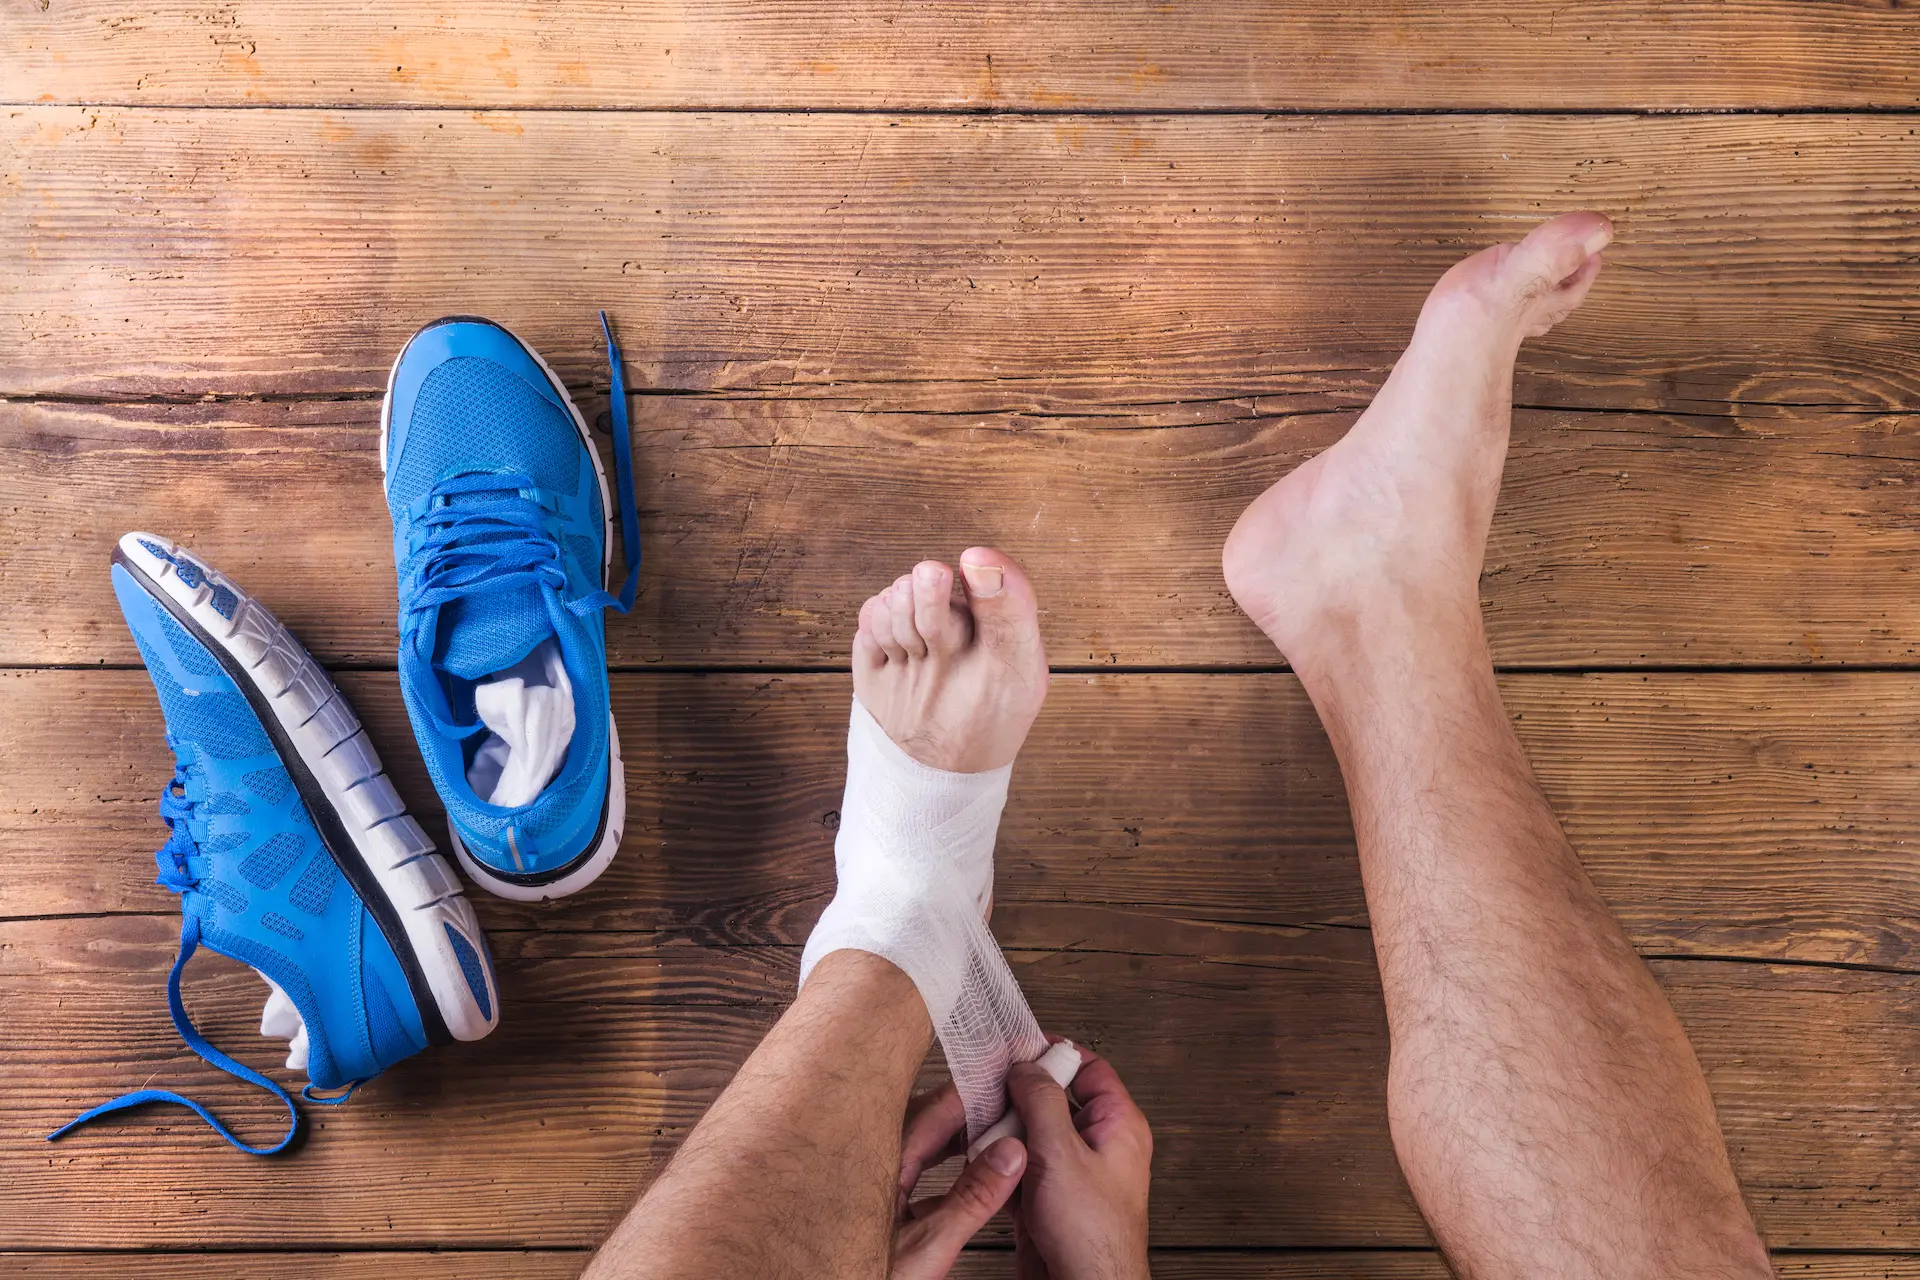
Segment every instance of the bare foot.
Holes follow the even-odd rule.
[[[1299,671],[1310,670],[1346,651],[1357,638],[1399,633],[1413,638],[1468,619],[1478,636],[1478,581],[1509,439],[1513,366],[1523,338],[1543,334],[1579,306],[1601,267],[1600,252],[1612,238],[1611,222],[1595,212],[1563,214],[1535,228],[1523,241],[1485,249],[1451,268],[1428,296],[1410,344],[1372,404],[1344,438],[1273,485],[1243,512],[1224,547],[1223,568],[1233,597]]]
[[[1024,571],[1009,557],[991,548],[972,548],[962,554],[960,581],[946,564],[926,560],[864,603],[853,647],[855,695],[893,740],[924,765],[956,772],[982,772],[1012,763],[1042,705],[1048,687],[1048,670],[1038,628],[1036,599]]]

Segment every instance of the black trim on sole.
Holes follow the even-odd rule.
[[[539,888],[556,882],[580,869],[596,854],[606,836],[609,818],[612,792],[612,781],[609,777],[597,826],[593,836],[580,854],[565,864],[549,871],[536,873],[520,873],[508,872],[476,857],[471,841],[462,841],[469,859],[483,869],[486,874],[503,882],[526,888]],[[608,769],[612,769],[611,750]]]
[[[394,904],[362,857],[331,801],[281,723],[264,693],[228,650],[116,545],[111,563],[123,569],[215,658],[243,695],[272,742],[315,825],[322,844],[374,918],[399,963],[421,1015],[429,1046],[449,1044],[454,1041]]]

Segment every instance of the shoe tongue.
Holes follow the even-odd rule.
[[[476,682],[521,663],[541,642],[555,634],[540,587],[530,585],[504,591],[465,597],[444,605],[437,633],[444,638],[444,648],[435,665],[457,678]]]

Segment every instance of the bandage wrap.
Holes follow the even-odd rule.
[[[1037,1059],[1048,1047],[1044,1037],[985,920],[993,888],[993,852],[1012,767],[968,775],[930,768],[900,748],[856,699],[848,737],[848,773],[835,852],[838,889],[803,950],[801,985],[821,958],[837,949],[860,949],[886,958],[910,976],[925,1002],[966,1112],[969,1137],[977,1137],[1003,1113],[1005,1076],[1012,1063]]]

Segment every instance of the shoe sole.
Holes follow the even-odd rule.
[[[478,958],[487,956],[483,932],[455,874],[405,808],[345,696],[269,610],[227,578],[166,539],[141,532],[123,536],[111,558],[214,657],[248,703],[273,743],[328,852],[378,924],[400,963],[431,1043],[479,1040],[496,1027],[501,1004],[490,962],[481,960],[486,1009],[475,996],[447,930],[456,930]],[[178,563],[193,565],[196,583],[181,578]],[[169,560],[146,549],[148,542],[165,549]]]
[[[625,813],[624,774],[617,729],[609,708],[609,785],[598,827],[585,852],[560,867],[540,875],[514,875],[487,866],[472,858],[449,815],[448,830],[451,846],[461,866],[475,882],[497,896],[516,901],[537,902],[566,897],[592,884],[606,870],[622,841]],[[417,329],[393,361],[381,409],[379,435],[379,461],[383,482],[387,473],[393,385],[399,364],[415,337],[440,325],[459,322],[485,324],[506,334],[534,360],[567,408],[594,467],[603,509],[603,590],[611,577],[614,516],[606,473],[584,419],[563,382],[537,351],[505,326],[480,316],[455,315],[440,318]]]

